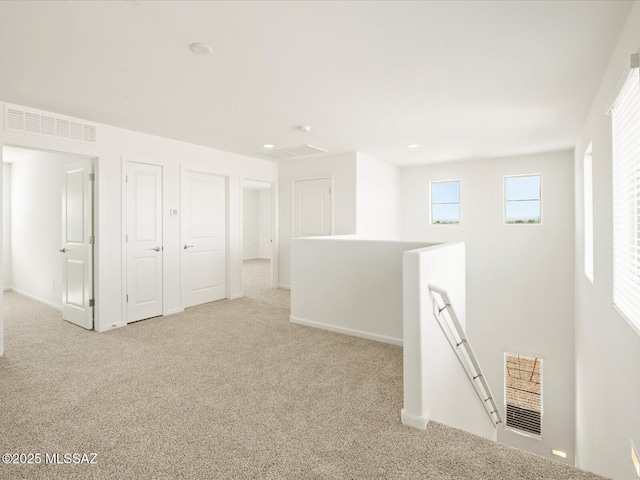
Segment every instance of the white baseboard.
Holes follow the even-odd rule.
[[[177,308],[175,308],[167,310],[168,311],[164,313],[163,316],[167,316],[184,312],[184,309],[179,307]]]
[[[112,330],[117,328],[121,328],[126,326],[128,324],[124,322],[115,322],[117,323],[110,324],[103,327],[101,326],[94,326],[95,331],[100,333]]]
[[[237,293],[230,296],[229,299],[232,300],[238,299],[243,297],[243,295],[238,293]]]
[[[326,324],[319,322],[308,320],[293,316],[290,316],[290,321],[293,323],[334,332],[358,337],[367,339],[399,346],[402,346],[403,342],[399,339],[387,336],[338,326]]]
[[[3,291],[7,292],[5,291],[11,291],[12,289],[12,287],[8,286],[10,287],[5,287],[4,286]]]
[[[417,415],[411,414],[402,409],[401,412],[401,420],[404,425],[415,428],[421,430],[425,430],[429,422],[428,416],[422,415]]]
[[[277,288],[285,289],[287,290],[291,290],[291,286],[290,285],[280,284]]]
[[[14,287],[9,287],[11,291],[38,302],[62,312],[62,305],[57,305],[53,303],[30,294]]]

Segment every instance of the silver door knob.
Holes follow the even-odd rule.
[[[161,247],[158,246],[154,248],[149,249],[157,252],[161,251]]]
[[[185,243],[184,248],[185,250],[189,248],[193,248],[195,246],[193,245],[186,245]]]
[[[64,253],[66,253],[66,248],[63,248],[59,250],[59,252]]]

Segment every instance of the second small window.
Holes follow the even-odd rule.
[[[431,182],[431,224],[460,224],[460,181],[449,181],[447,182]]]
[[[541,175],[526,175],[522,176],[515,176],[505,177],[504,189],[505,201],[505,223],[510,224],[537,224],[541,223]]]

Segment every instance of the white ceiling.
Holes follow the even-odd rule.
[[[572,148],[629,9],[630,2],[596,1],[264,2],[0,2],[0,100],[249,155],[259,152],[265,142],[280,147],[310,143],[333,152],[358,150],[400,165],[499,156]],[[212,45],[212,56],[193,55],[187,46],[196,41]],[[301,125],[311,125],[310,134],[294,128]],[[405,145],[416,143],[422,147],[410,150]]]

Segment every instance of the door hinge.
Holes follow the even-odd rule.
[[[91,235],[89,237],[89,244],[92,245],[93,245],[94,241],[94,237],[95,236]]]
[[[329,194],[333,193],[332,192],[332,188],[329,188]]]
[[[130,301],[129,300],[129,297],[127,293],[126,298],[126,302]]]
[[[128,234],[126,234],[125,237],[125,242],[128,242]]]
[[[90,173],[89,176],[89,181],[93,182],[94,180],[95,182],[95,175],[94,173]]]
[[[89,301],[89,305],[90,307],[94,307],[95,305],[95,301],[94,299],[90,299]]]
[[[125,175],[125,183],[128,183],[128,175]]]

